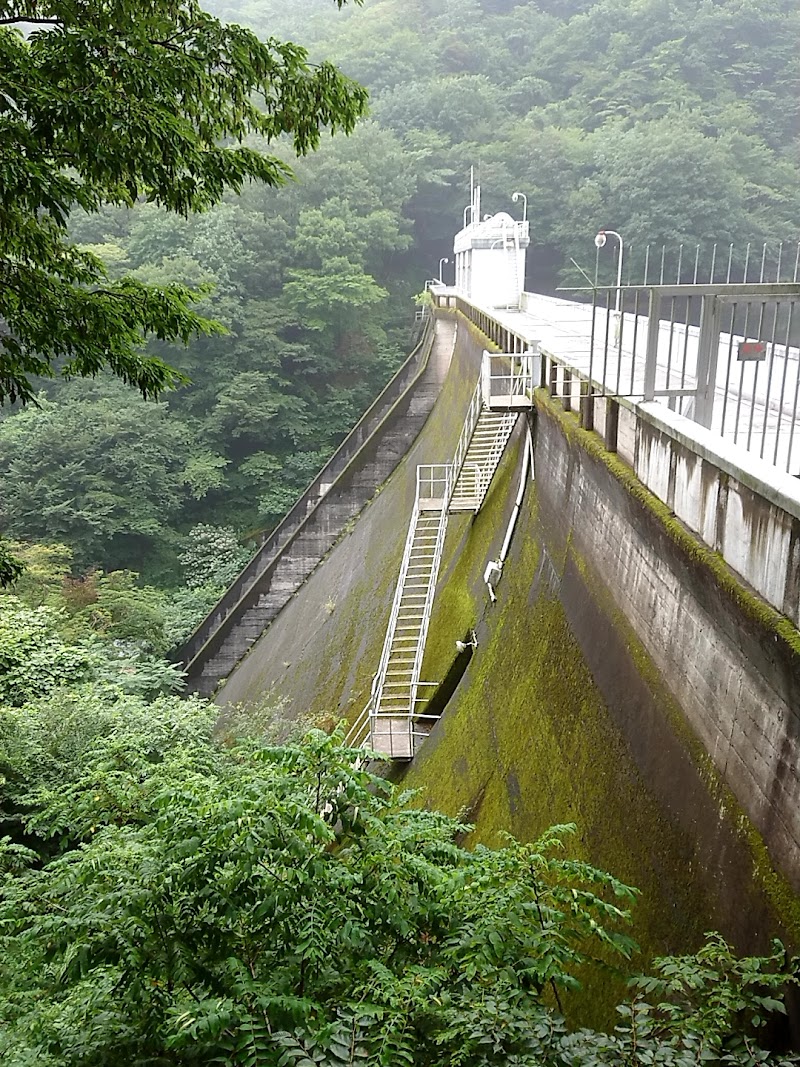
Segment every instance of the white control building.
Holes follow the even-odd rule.
[[[506,211],[480,219],[480,185],[473,190],[472,202],[465,212],[471,218],[469,222],[454,238],[455,267],[455,287],[467,297],[485,307],[519,307],[521,294],[524,290],[526,254],[530,241],[528,221],[515,221]]]

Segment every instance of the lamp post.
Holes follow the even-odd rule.
[[[443,284],[442,271],[443,265],[449,263],[449,257],[442,257],[439,261],[439,271],[438,278],[440,283]]]
[[[523,201],[523,217],[522,219],[523,223],[527,221],[527,198],[526,194],[519,192],[514,192],[512,195],[512,202],[516,204],[521,197]]]
[[[619,253],[617,279],[615,311],[619,316],[621,305],[621,284],[623,261],[623,253],[624,249],[622,236],[617,231],[606,229],[601,229],[597,234],[594,240],[595,244],[598,249],[603,248],[607,242],[607,235],[614,236],[618,240],[619,246]]]

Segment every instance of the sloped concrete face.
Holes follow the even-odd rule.
[[[415,442],[390,478],[345,529],[339,541],[276,617],[268,630],[233,671],[216,698],[221,705],[275,701],[289,718],[309,714],[335,720],[345,718],[352,721],[367,703],[372,677],[377,669],[416,489],[416,464],[450,461],[460,433],[466,407],[478,379],[483,342],[463,322],[458,324],[458,349],[433,410]]]
[[[480,645],[454,699],[408,775],[409,784],[422,785],[432,804],[473,811],[479,837],[494,840],[499,826],[529,837],[553,821],[578,821],[590,857],[658,896],[677,922],[665,945],[672,951],[697,921],[721,928],[742,947],[766,947],[769,934],[777,929],[796,943],[800,934],[798,821],[797,718],[800,711],[800,657],[795,647],[771,626],[760,605],[712,553],[693,550],[690,536],[652,497],[604,451],[597,437],[578,430],[575,421],[550,405],[540,409],[536,432],[536,481],[498,591],[498,606],[483,611],[478,628]],[[448,626],[444,615],[431,625]]]
[[[415,377],[412,356],[369,412],[324,469],[332,471],[333,483],[315,482],[280,525],[283,536],[273,549],[262,548],[186,646],[187,690],[209,696],[261,636],[401,460],[420,431],[442,389],[454,347],[455,322],[444,315],[436,323],[431,353],[424,370]],[[244,575],[256,568],[244,586]],[[398,396],[395,385],[403,387]],[[402,384],[411,373],[407,386]]]
[[[482,578],[486,562],[499,553],[515,492],[520,450],[510,449],[479,516],[452,516],[423,671],[426,680],[444,679],[456,656],[455,642],[474,626],[479,644],[440,721],[410,766],[393,771],[421,792],[419,801],[465,817],[475,825],[473,839],[498,844],[506,830],[528,841],[555,822],[576,822],[578,852],[642,890],[632,929],[646,955],[693,950],[706,929],[718,928],[742,950],[764,949],[774,934],[800,946],[798,886],[796,718],[800,704],[798,653],[759,611],[759,602],[649,493],[621,460],[604,452],[599,436],[579,430],[573,417],[542,401],[534,424],[536,482],[528,488],[495,605],[490,604]],[[380,653],[413,500],[415,464],[446,461],[455,446],[485,341],[460,322],[456,355],[441,397],[410,454],[232,675],[219,697],[220,703],[245,701],[282,703],[286,715],[354,719],[365,705]],[[603,1021],[609,991],[598,990],[596,1020]]]

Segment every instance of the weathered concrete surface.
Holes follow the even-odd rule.
[[[214,617],[203,644],[191,653],[185,652],[188,690],[208,695],[213,692],[284,607],[374,493],[396,467],[419,432],[440,393],[453,351],[455,322],[445,316],[436,322],[436,334],[425,370],[385,414],[331,484],[325,484],[324,492],[310,500],[308,509],[286,533],[285,539],[243,590],[238,601],[229,594],[223,600],[234,601]]]
[[[460,356],[440,391],[433,414],[390,479],[366,507],[320,567],[302,585],[224,684],[217,697],[220,704],[268,700],[271,692],[287,704],[287,715],[309,713],[351,717],[366,705],[372,679],[378,664],[416,489],[416,464],[449,461],[459,436],[468,400],[478,379],[482,344],[460,323],[458,342]]]
[[[795,891],[798,855],[791,829],[797,805],[795,743],[798,665],[794,651],[757,609],[761,603],[647,491],[628,466],[603,450],[599,437],[579,430],[573,417],[544,407],[536,425],[536,484],[529,488],[494,607],[481,580],[486,561],[497,555],[515,492],[519,454],[512,447],[479,516],[452,516],[423,671],[425,679],[443,678],[455,657],[454,641],[475,625],[480,643],[449,706],[403,780],[421,790],[420,800],[475,822],[474,839],[499,844],[503,830],[531,840],[553,822],[576,821],[578,853],[643,890],[634,912],[633,933],[647,955],[695,950],[705,929],[718,928],[743,951],[764,948],[773,934],[800,945],[800,909]],[[285,703],[286,714],[353,718],[364,706],[378,661],[414,493],[414,470],[417,462],[442,462],[453,451],[484,343],[460,321],[456,356],[440,400],[408,456],[235,671],[217,700]],[[606,1022],[607,990],[598,990],[597,1020]]]
[[[722,441],[715,434],[684,419],[657,403],[637,405],[630,461],[637,475],[703,542],[713,548],[769,604],[789,618],[796,627],[800,622],[800,485],[797,479],[776,470],[769,464]]]
[[[676,519],[666,520],[598,457],[580,446],[583,435],[575,431],[566,448],[562,418],[554,419],[551,407],[540,420],[537,436],[537,468],[544,473],[540,481],[540,508],[551,529],[567,525],[570,553],[585,563],[631,628],[725,782],[762,835],[773,858],[798,891],[800,887],[800,745],[800,641],[771,624],[770,615],[717,557],[706,551],[693,552]]]

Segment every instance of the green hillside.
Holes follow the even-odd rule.
[[[274,525],[398,365],[410,343],[411,297],[451,251],[453,233],[461,226],[472,164],[484,188],[484,210],[511,209],[511,192],[524,192],[533,229],[527,287],[548,290],[577,279],[571,258],[590,269],[595,253],[591,238],[601,224],[624,232],[632,270],[645,242],[668,244],[667,270],[673,269],[680,245],[736,244],[735,260],[767,241],[772,262],[780,240],[794,237],[800,217],[800,143],[796,121],[800,63],[800,12],[793,0],[672,0],[520,3],[467,0],[374,0],[340,9],[328,0],[227,0],[207,5],[221,17],[250,25],[263,37],[284,35],[308,47],[313,59],[330,57],[371,90],[371,114],[350,138],[338,136],[295,165],[298,180],[276,190],[252,184],[208,213],[185,220],[147,204],[72,217],[73,240],[103,258],[112,274],[158,284],[173,280],[210,289],[198,310],[222,322],[228,333],[195,339],[186,350],[156,344],[153,348],[193,379],[155,408],[112,385],[46,385],[43,409],[0,420],[0,531],[13,539],[63,541],[72,551],[76,570],[133,568],[161,586],[173,586],[194,525],[231,526],[243,542]],[[128,474],[139,457],[155,472],[128,500]]]

